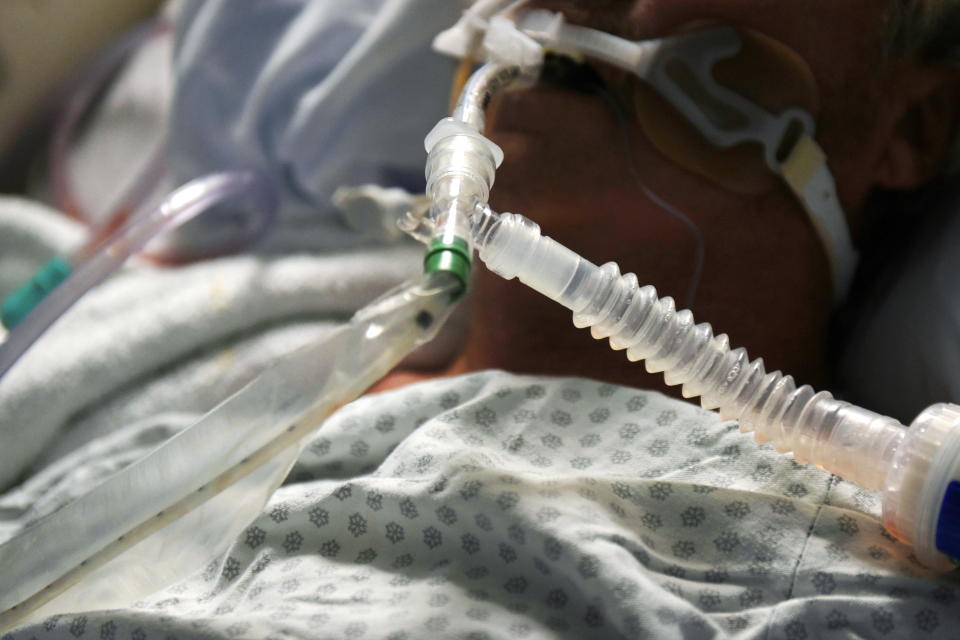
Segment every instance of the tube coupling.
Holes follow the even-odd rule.
[[[883,502],[884,526],[899,538],[913,545],[918,559],[930,568],[952,569],[960,555],[960,405],[941,403],[928,407],[912,423],[894,458],[887,474]]]

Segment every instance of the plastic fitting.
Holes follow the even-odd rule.
[[[460,280],[464,292],[468,284],[472,253],[472,215],[476,202],[486,203],[495,178],[495,171],[503,161],[503,151],[482,134],[485,124],[485,110],[496,93],[520,79],[532,76],[533,71],[514,66],[488,63],[473,74],[462,92],[452,116],[441,120],[425,138],[424,145],[428,155],[425,171],[427,183],[426,194],[431,203],[429,217],[434,231],[424,263],[425,271],[429,273],[440,271],[450,272]]]
[[[438,34],[433,42],[433,49],[440,53],[457,58],[463,58],[473,55],[478,47],[489,24],[490,19],[513,4],[516,0],[480,0],[463,12],[462,17],[454,26]]]
[[[924,564],[933,568],[954,568],[960,557],[960,406],[942,403],[930,406],[913,421],[896,452],[886,477],[883,498],[883,513],[884,525],[894,536],[913,545],[917,558]]]
[[[424,262],[425,272],[449,271],[459,279],[464,290],[468,283],[472,255],[470,214],[477,199],[486,202],[493,183],[496,169],[503,157],[502,150],[472,127],[451,117],[441,120],[428,135],[425,141],[428,157],[425,170],[427,182],[426,193],[431,203],[429,215],[433,223],[434,231]]]

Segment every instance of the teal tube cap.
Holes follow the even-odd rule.
[[[32,278],[16,289],[5,298],[0,306],[0,321],[6,329],[11,330],[19,324],[48,294],[68,277],[72,271],[71,267],[65,258],[56,256],[40,268]]]

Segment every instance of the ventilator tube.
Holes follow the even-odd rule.
[[[640,287],[634,274],[622,275],[614,262],[598,267],[552,239],[541,235],[539,226],[521,215],[493,213],[487,205],[478,204],[474,216],[474,243],[485,266],[506,279],[516,279],[572,310],[575,326],[590,329],[595,339],[608,339],[615,350],[624,350],[631,361],[644,360],[650,373],[662,372],[668,385],[681,385],[684,397],[700,396],[702,407],[718,410],[723,418],[739,420],[741,431],[754,433],[757,442],[769,442],[781,452],[792,451],[798,462],[811,463],[865,487],[883,491],[884,524],[896,537],[914,546],[919,560],[933,568],[953,568],[948,556],[960,557],[960,406],[935,404],[920,415],[909,430],[898,421],[834,398],[831,394],[797,384],[779,371],[767,373],[761,358],[751,361],[743,348],[731,349],[727,335],[715,336],[709,323],[695,324],[690,310],[677,311],[671,297],[659,298],[653,286]]]

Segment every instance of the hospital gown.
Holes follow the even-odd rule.
[[[759,445],[714,414],[659,394],[582,379],[525,377],[492,371],[430,381],[363,398],[340,410],[318,430],[283,487],[219,560],[128,610],[55,616],[4,636],[4,640],[35,638],[320,638],[686,638],[955,637],[960,580],[930,574],[879,525],[877,496]],[[44,495],[76,490],[76,468],[90,471],[80,482],[90,486],[112,470],[111,461],[163,435],[156,425],[120,432],[68,455],[44,479]]]

